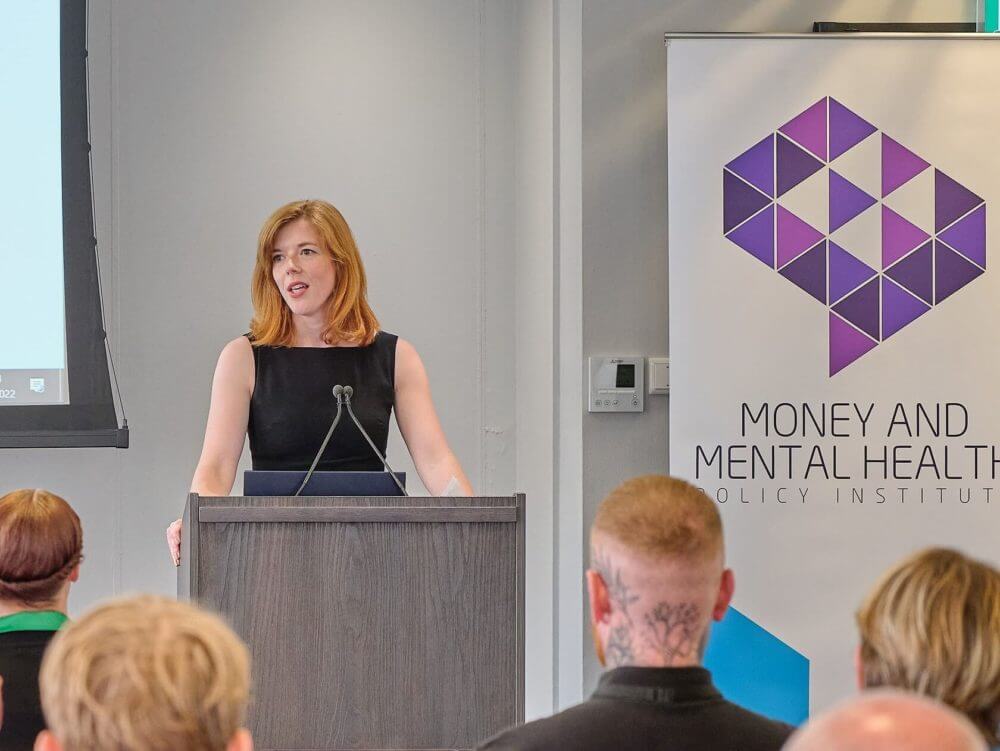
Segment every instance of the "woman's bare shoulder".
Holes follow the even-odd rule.
[[[247,336],[241,336],[232,340],[225,345],[220,353],[216,370],[216,376],[226,380],[246,383],[252,392],[255,367],[252,346]]]

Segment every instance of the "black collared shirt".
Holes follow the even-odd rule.
[[[778,751],[795,728],[756,714],[725,700],[713,685],[709,671],[701,667],[678,668],[621,667],[606,672],[589,700],[550,717],[508,730],[492,738],[479,747],[483,751],[533,751],[545,749],[563,749],[567,751],[604,751],[630,749],[647,751]]]

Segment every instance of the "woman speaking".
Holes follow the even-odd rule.
[[[191,491],[212,497],[230,494],[246,436],[255,470],[306,470],[330,426],[333,384],[353,385],[352,404],[358,418],[384,456],[387,443],[390,412],[395,409],[398,426],[423,484],[433,494],[441,494],[454,478],[460,491],[471,496],[472,489],[445,437],[433,405],[427,375],[416,350],[406,341],[382,330],[368,304],[366,276],[352,233],[341,213],[325,200],[291,202],[271,214],[260,232],[251,289],[254,314],[249,333],[228,343],[220,354],[213,381],[210,406],[202,452],[192,482]],[[338,426],[316,470],[379,471],[383,466],[352,421]],[[179,562],[181,520],[169,525],[166,536],[175,565]]]

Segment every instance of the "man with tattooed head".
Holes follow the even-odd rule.
[[[679,479],[652,475],[631,479],[614,490],[600,505],[591,532],[591,567],[587,575],[594,643],[599,660],[607,669],[591,699],[551,717],[501,733],[480,747],[489,751],[561,749],[568,751],[601,751],[613,749],[640,749],[644,751],[778,751],[794,729],[753,713],[725,700],[712,683],[711,675],[701,664],[712,621],[721,620],[734,593],[734,573],[725,567],[721,518],[714,504],[702,491]]]

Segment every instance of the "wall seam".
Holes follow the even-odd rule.
[[[552,418],[553,422],[552,449],[554,464],[552,475],[553,521],[552,527],[553,561],[552,596],[553,619],[552,682],[552,702],[554,709],[559,707],[560,682],[559,649],[560,613],[559,576],[560,544],[560,507],[561,503],[559,469],[561,465],[560,428],[561,414],[559,393],[560,357],[560,245],[561,241],[560,212],[560,119],[561,115],[560,98],[560,29],[559,0],[553,0],[552,5],[552,227],[552,354]]]
[[[482,493],[485,486],[487,457],[487,427],[484,423],[486,412],[486,390],[484,383],[487,371],[487,349],[484,344],[487,314],[485,300],[485,270],[487,266],[487,234],[485,224],[487,219],[486,196],[487,169],[486,164],[486,125],[484,85],[484,56],[483,51],[485,43],[484,14],[484,0],[478,0],[476,7],[477,19],[476,72],[475,90],[476,94],[476,138],[478,179],[476,205],[476,228],[478,252],[477,285],[476,289],[478,314],[476,339],[478,351],[477,374],[477,400],[479,433],[478,452],[478,491]]]

